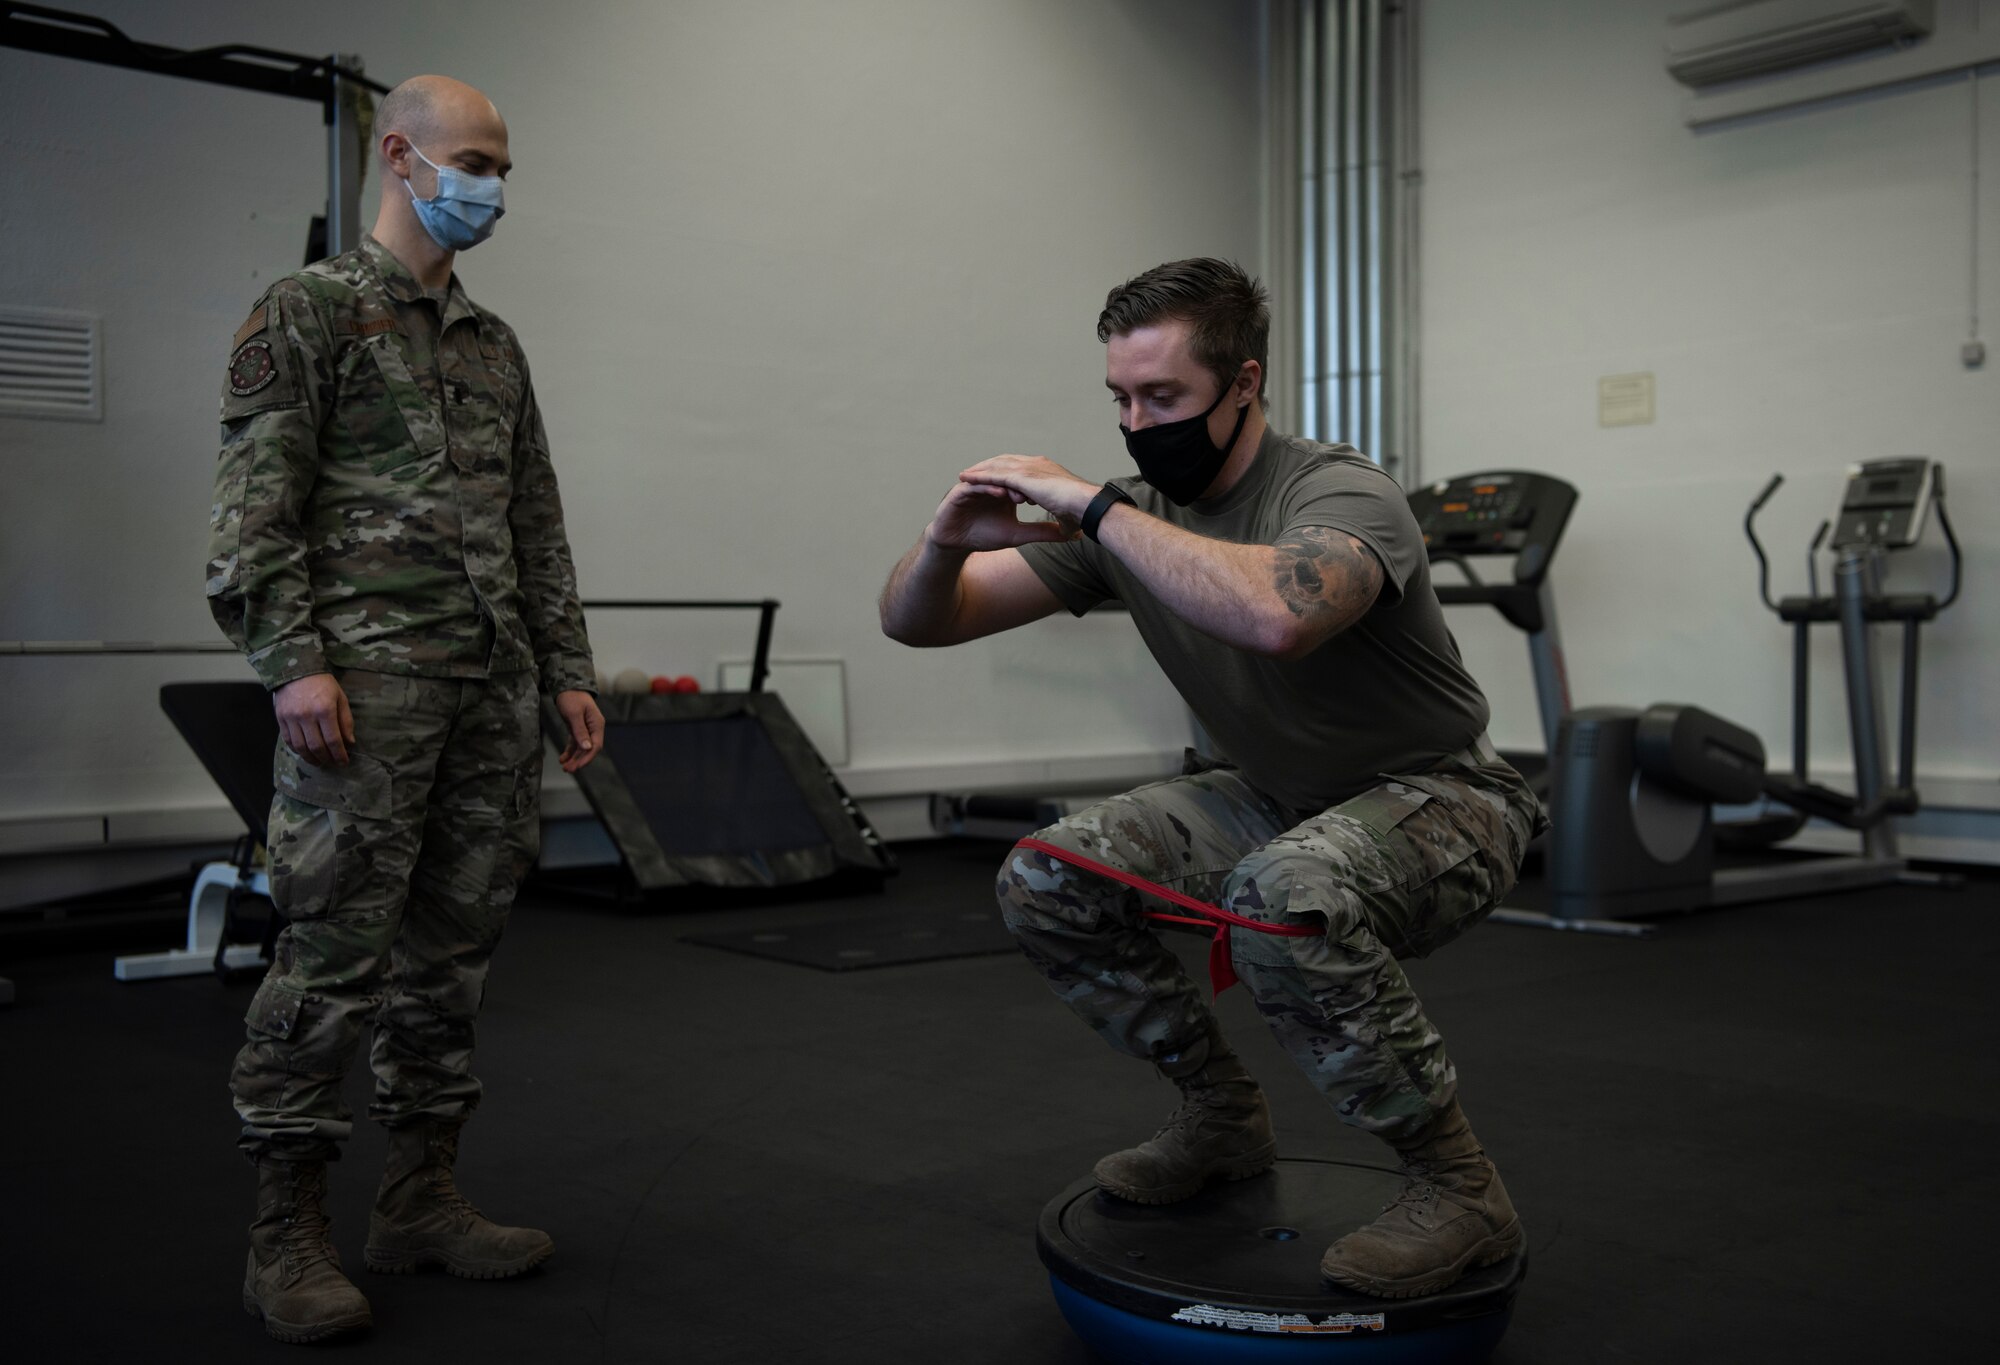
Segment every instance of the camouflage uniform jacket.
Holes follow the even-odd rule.
[[[212,511],[207,593],[213,614],[268,688],[338,667],[441,678],[476,678],[534,667],[544,692],[594,688],[594,674],[556,482],[522,348],[512,328],[468,299],[454,275],[441,310],[407,269],[370,236],[357,249],[307,267],[273,285],[238,332],[221,400],[222,442]]]

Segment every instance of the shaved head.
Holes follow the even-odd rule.
[[[503,151],[506,143],[506,124],[492,103],[478,88],[442,75],[419,75],[403,82],[385,96],[377,111],[374,124],[379,156],[387,164],[393,160],[384,140],[388,134],[399,134],[440,164],[459,143],[491,143],[496,137]]]
[[[415,205],[437,198],[448,171],[483,180],[495,177],[504,180],[512,168],[507,125],[489,99],[472,85],[441,75],[420,75],[403,82],[384,97],[376,112],[373,132],[384,185],[372,236],[414,272],[427,289],[442,287],[448,281],[454,249],[443,247],[420,219]]]

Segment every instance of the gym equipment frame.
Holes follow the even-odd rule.
[[[362,90],[386,94],[390,88],[364,76],[360,57],[348,53],[314,58],[245,44],[186,50],[135,40],[108,21],[80,13],[34,4],[0,2],[0,46],[318,102],[328,131],[328,195],[325,215],[309,226],[305,263],[355,248],[361,235],[360,194],[367,148],[360,142]],[[3,642],[0,653],[142,653],[233,652],[233,647],[167,647],[125,642]],[[205,926],[212,917],[202,914],[203,890],[198,884],[191,912],[189,953],[206,941],[206,930],[197,935],[197,920]],[[0,1006],[12,1001],[13,984],[0,977]]]
[[[1759,562],[1759,589],[1765,605],[1793,628],[1793,760],[1790,774],[1766,773],[1762,745],[1753,734],[1695,707],[1658,704],[1641,713],[1616,706],[1576,711],[1563,728],[1556,756],[1548,917],[1506,911],[1506,921],[1630,934],[1621,918],[1887,885],[1953,885],[1958,879],[1912,870],[1899,849],[1893,819],[1920,809],[1914,774],[1920,628],[1957,600],[1962,557],[1945,508],[1943,468],[1927,458],[1907,457],[1864,462],[1851,467],[1838,515],[1821,524],[1808,552],[1810,594],[1771,600],[1767,560],[1753,528],[1756,515],[1783,482],[1775,474],[1751,504],[1743,526]],[[1762,793],[1796,813],[1774,833],[1784,838],[1815,817],[1858,832],[1861,851],[1739,869],[1715,870],[1712,802],[1747,802]],[[1815,783],[1807,770],[1811,629],[1827,622],[1839,626],[1855,784],[1852,796]],[[1917,544],[1933,507],[1951,557],[1949,593],[1889,593],[1881,587],[1885,556]],[[1881,689],[1871,627],[1889,622],[1902,625],[1900,708],[1895,778],[1891,784],[1884,759]],[[1830,594],[1819,594],[1816,557],[1823,543],[1836,553]]]
[[[323,234],[309,234],[307,262],[353,249],[360,238],[360,192],[367,149],[360,140],[360,89],[386,94],[390,88],[363,75],[361,59],[351,54],[314,57],[237,44],[188,51],[137,41],[107,21],[79,13],[32,4],[0,3],[0,45],[14,48],[321,103],[328,132],[328,195]]]
[[[608,695],[600,699],[606,723],[603,752],[574,778],[618,855],[617,880],[609,889],[587,877],[543,870],[538,881],[548,889],[629,905],[688,885],[760,891],[857,873],[877,886],[897,869],[895,859],[776,694],[765,691],[777,600],[595,600],[582,603],[586,613],[605,610],[756,610],[759,620],[748,690],[739,693]],[[545,698],[541,716],[547,738],[559,748],[568,740],[567,726]]]
[[[1547,755],[1553,755],[1561,723],[1570,708],[1566,667],[1548,573],[1560,540],[1578,497],[1576,488],[1561,479],[1531,471],[1501,470],[1468,474],[1427,484],[1407,495],[1433,568],[1447,562],[1464,574],[1464,583],[1432,583],[1441,605],[1488,605],[1526,635]],[[1472,562],[1474,558],[1512,556],[1511,582],[1484,582]]]

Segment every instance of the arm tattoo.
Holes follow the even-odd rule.
[[[1382,583],[1382,569],[1375,557],[1356,537],[1327,528],[1309,526],[1278,540],[1273,547],[1276,557],[1273,589],[1295,616],[1313,620],[1331,616],[1338,626],[1345,626],[1363,614],[1378,596]]]

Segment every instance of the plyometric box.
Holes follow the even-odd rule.
[[[599,698],[607,723],[604,752],[575,778],[618,852],[631,889],[642,894],[689,886],[767,888],[814,882],[848,873],[886,877],[896,870],[895,860],[776,694],[767,692],[611,695]],[[550,740],[561,749],[568,731],[551,704],[544,702],[543,721]]]

